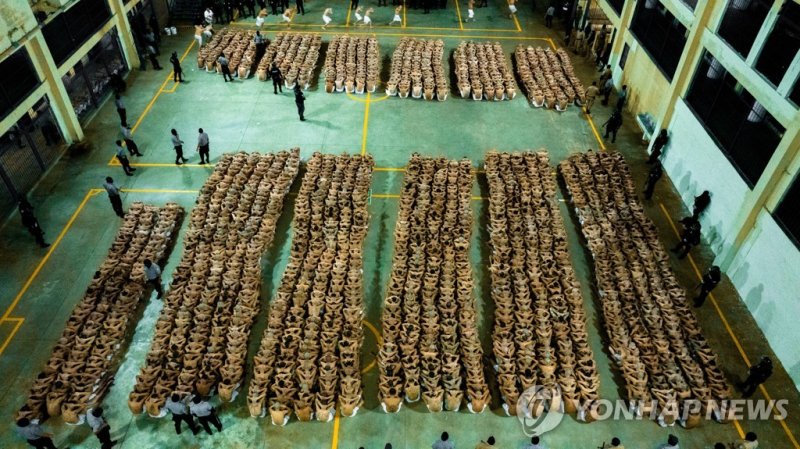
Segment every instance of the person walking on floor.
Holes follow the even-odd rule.
[[[208,402],[203,400],[200,396],[195,396],[192,400],[189,406],[191,412],[196,418],[197,416],[199,422],[208,434],[213,434],[208,424],[210,423],[214,425],[218,432],[222,431],[222,425],[217,415],[215,410]]]
[[[611,441],[611,444],[610,449],[624,449],[619,438],[615,437],[613,437]]]
[[[305,15],[304,5],[304,1],[302,0],[296,0],[296,7],[297,11],[301,13],[301,15]]]
[[[175,129],[171,129],[171,141],[173,145],[176,156],[175,164],[180,166],[182,162],[183,163],[187,162],[187,160],[183,155],[183,150],[182,146],[184,142],[180,138],[177,131]]]
[[[131,156],[144,156],[139,151],[138,147],[132,138],[132,133],[130,127],[128,127],[127,123],[123,123],[120,127],[121,132],[126,146]]]
[[[475,22],[475,18],[474,14],[475,4],[474,0],[470,0],[468,1],[467,10],[467,18],[465,19],[465,23],[471,22]]]
[[[210,159],[209,155],[210,151],[209,147],[210,141],[208,134],[204,132],[203,128],[198,128],[198,137],[197,150],[199,154],[200,158],[200,165],[203,165],[207,163],[210,163]]]
[[[681,221],[684,227],[684,231],[678,244],[671,251],[678,254],[678,258],[681,259],[685,258],[694,246],[698,245],[701,241],[701,225],[698,220],[688,217]]]
[[[657,163],[656,165],[652,167],[648,174],[646,182],[644,191],[644,195],[645,199],[650,200],[652,197],[656,183],[662,177],[663,171],[661,164]]]
[[[146,52],[149,59],[152,65],[155,70],[163,70],[159,63],[156,57],[157,55],[157,51],[152,43],[146,46]]]
[[[295,101],[299,115],[300,121],[305,121],[304,114],[305,108],[304,103],[306,99],[299,85],[300,84],[295,84],[294,92],[295,96]]]
[[[16,432],[33,447],[39,449],[57,449],[52,440],[52,434],[46,433],[39,424],[37,420],[32,421],[27,418],[21,418],[16,421]]]
[[[144,259],[144,271],[145,275],[146,283],[152,286],[157,293],[157,299],[161,299],[164,293],[162,284],[161,275],[161,270],[158,264],[153,263],[150,259]]]
[[[509,13],[509,19],[514,19],[517,13],[516,0],[507,0],[508,7]]]
[[[692,218],[698,219],[703,212],[707,209],[710,204],[711,199],[710,192],[706,190],[702,192],[699,196],[695,197],[693,207],[693,211]]]
[[[44,232],[41,228],[38,221],[33,212],[34,208],[25,198],[20,198],[18,207],[22,223],[28,230],[30,234],[34,237],[38,245],[43,248],[47,248],[51,245],[44,241]]]
[[[270,69],[269,74],[272,80],[274,91],[277,96],[279,89],[282,94],[283,75],[277,65],[277,63],[273,62]]]
[[[110,449],[118,443],[111,440],[110,431],[110,427],[109,425],[103,416],[103,411],[102,407],[98,407],[89,410],[86,415],[86,421],[100,442],[102,449]]]
[[[124,216],[124,211],[120,194],[120,189],[115,185],[112,177],[106,177],[103,186],[107,193],[113,209],[117,216],[121,218],[125,217]]]
[[[124,171],[127,176],[132,176],[133,174],[132,172],[137,169],[131,167],[128,158],[127,158],[125,149],[122,145],[122,141],[118,140],[115,141],[116,147],[116,157],[122,166]]]
[[[180,63],[180,61],[178,57],[177,52],[172,52],[170,59],[173,67],[173,78],[174,82],[183,82],[182,69]]]
[[[591,109],[599,92],[596,81],[592,81],[592,85],[588,87],[585,92],[586,104],[586,113],[589,114],[591,113]]]
[[[612,70],[610,65],[606,65],[605,68],[600,68],[602,69],[598,70],[602,72],[599,78],[599,85],[603,85],[607,80],[612,78]]]
[[[739,388],[744,398],[749,398],[756,390],[758,386],[766,381],[773,374],[773,365],[771,359],[765,355],[758,363],[749,369],[748,376],[745,381],[739,384]]]
[[[699,290],[699,294],[694,299],[694,307],[698,308],[703,305],[709,293],[717,286],[721,279],[721,272],[718,266],[715,265],[710,267],[703,277],[701,282],[698,286]]]
[[[180,435],[182,430],[181,427],[181,422],[186,422],[193,434],[196,435],[199,433],[199,429],[195,423],[193,417],[189,411],[188,401],[189,397],[187,396],[183,398],[177,393],[172,393],[165,403],[165,407],[171,414],[175,427],[176,434]]]
[[[392,21],[388,23],[388,26],[392,26],[396,24],[402,26],[402,20],[401,15],[402,11],[402,7],[403,6],[399,5],[394,9],[394,15]]]
[[[609,99],[614,87],[613,80],[612,78],[608,78],[602,86],[603,99],[602,104],[603,106],[607,106],[609,102]]]
[[[331,15],[332,17],[332,8],[329,7],[324,10],[322,20],[323,18],[323,25],[321,29],[326,30],[328,25],[330,24],[332,20]]]
[[[620,111],[614,111],[609,119],[605,123],[606,131],[604,137],[607,140],[610,134],[612,137],[611,143],[615,142],[618,130],[620,129],[623,123],[622,115]]]
[[[555,8],[552,4],[547,8],[545,18],[546,25],[548,28],[552,28],[553,19],[555,12]]]
[[[449,440],[449,436],[448,432],[443,432],[441,435],[439,440],[435,441],[432,445],[432,449],[454,449],[454,445],[452,441]]]
[[[351,0],[351,8],[352,10],[356,10],[358,8],[359,4],[359,0]]]
[[[623,84],[622,89],[618,95],[617,103],[616,106],[616,110],[621,112],[627,100],[628,92],[628,86]]]
[[[233,81],[233,79],[230,72],[228,59],[222,53],[217,60],[218,65],[219,63],[221,73],[222,73],[224,81],[228,83],[228,80]]]
[[[123,124],[127,123],[127,113],[125,105],[121,95],[119,93],[115,93],[115,104],[118,114],[120,118],[120,123]]]
[[[657,161],[658,161],[663,152],[664,147],[669,142],[669,137],[666,129],[662,129],[653,144],[652,151],[647,161],[648,164],[652,164]]]

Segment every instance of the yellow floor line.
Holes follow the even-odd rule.
[[[551,38],[548,38],[545,40],[549,41],[550,45],[553,50],[557,50],[557,48],[554,42]]]
[[[10,343],[12,341],[24,322],[24,318],[6,318],[1,321],[7,321],[16,322],[12,330],[9,335],[5,339],[0,347],[0,355],[2,355],[5,350]]]
[[[373,31],[359,32],[354,32],[348,31],[348,34],[353,35],[379,36],[398,37],[424,37],[441,38],[464,39],[510,40],[521,41],[541,41],[550,42],[552,47],[556,48],[551,39],[544,37],[514,36],[475,35],[447,34],[406,33],[377,33]],[[467,29],[464,31],[516,32],[516,30],[491,29]],[[338,31],[319,31],[314,34],[327,35],[335,35],[342,33]],[[459,31],[454,28],[446,28],[445,30]],[[296,32],[302,34],[302,31],[295,31],[289,30],[288,33]],[[414,29],[412,26],[405,29]],[[281,31],[279,30],[269,30],[272,31]]]
[[[144,110],[140,115],[131,129],[131,134],[134,134],[140,125],[144,118],[148,113],[159,96],[164,92],[164,88],[173,76],[173,72],[171,69],[168,75]],[[185,58],[191,49],[197,41],[193,39],[180,58],[181,63]],[[111,159],[107,165],[119,165],[114,156]],[[176,86],[169,93],[173,93],[179,83],[175,83]]]
[[[348,92],[346,92],[347,97],[352,100],[364,103],[370,102],[371,103],[379,102],[385,100],[389,98],[389,95],[387,94],[382,97],[376,98],[378,99],[367,99],[370,97],[364,98],[360,98],[357,96]],[[368,94],[371,92],[367,92]]]
[[[522,32],[522,29],[517,17],[515,13],[514,15],[512,15],[513,20],[515,23],[515,27],[516,25],[517,32]]]
[[[173,163],[135,163],[131,162],[130,165],[132,167],[140,167],[161,168],[165,167],[178,168],[214,168],[215,164],[185,164],[177,165]],[[119,165],[118,161],[116,164],[110,164],[113,165]]]
[[[340,424],[340,416],[338,411],[336,411],[335,414],[333,428],[332,436],[331,449],[337,449],[338,447],[339,434]]]
[[[12,312],[38,275],[55,250],[59,245],[66,233],[71,227],[76,219],[91,197],[102,191],[101,189],[91,189],[86,194],[76,210],[70,218],[55,240],[51,245],[43,258],[26,281],[21,289],[6,310],[0,319],[7,320]]]
[[[407,1],[403,0],[403,17],[402,28],[407,28],[406,12],[407,10],[406,2]]]
[[[398,194],[372,194],[371,196],[372,198],[385,199],[395,199],[400,197],[400,195]]]
[[[365,111],[363,124],[362,135],[362,143],[361,154],[362,156],[366,154],[367,137],[369,116],[370,104],[371,93],[368,92],[365,104]]]
[[[374,166],[373,171],[377,171],[396,172],[404,172],[406,168],[384,167],[375,167]]]
[[[123,192],[132,193],[187,193],[195,193],[193,194],[199,193],[199,190],[185,190],[163,189],[128,189],[122,188],[124,189],[119,189]]]
[[[349,28],[350,26],[350,18],[352,6],[352,3],[349,3],[347,11],[347,14],[345,28]]]
[[[459,25],[459,29],[463,31],[464,30],[462,17],[460,12],[460,8],[459,4],[460,0],[455,0],[455,3],[456,9]]]
[[[752,365],[743,348],[713,294],[709,293],[709,298],[730,337],[733,341],[741,357],[748,367]],[[675,235],[681,237],[673,219],[662,202],[658,204],[667,219]],[[796,449],[800,449],[800,445],[797,441],[793,434],[783,420],[779,422],[791,443]],[[702,275],[690,253],[688,259],[698,279],[702,281]],[[745,435],[738,421],[734,419],[734,424],[741,437]],[[769,401],[769,394],[763,384],[759,387],[765,397]]]
[[[53,253],[59,245],[78,217],[89,200],[89,199],[98,194],[104,192],[104,189],[90,189],[86,194],[78,207],[59,234],[55,241],[53,241],[46,254],[28,278],[25,283],[12,302],[8,307],[0,319],[0,322],[7,321],[14,321],[17,323],[11,334],[6,339],[0,347],[0,356],[3,352],[13,339],[25,319],[21,317],[10,317],[10,315],[28,290],[43,268]],[[124,192],[137,193],[196,193],[199,191],[193,190],[146,189],[120,189]]]
[[[594,123],[591,115],[586,112],[586,107],[581,107],[588,121],[592,131],[598,142],[601,151],[606,151],[606,147],[603,140],[600,135]]]

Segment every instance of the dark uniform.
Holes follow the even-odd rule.
[[[657,182],[661,177],[663,173],[661,164],[657,163],[649,172],[645,187],[644,195],[647,200],[651,199],[653,194],[654,189]]]
[[[35,239],[38,245],[43,248],[51,246],[43,240],[44,233],[39,224],[37,219],[33,213],[33,208],[26,200],[22,199],[19,204],[19,210],[23,226],[27,228],[29,232]]]
[[[269,73],[272,80],[274,89],[274,93],[277,94],[280,89],[282,94],[282,85],[283,77],[279,69],[276,64],[273,64],[271,68]]]
[[[305,107],[304,105],[305,97],[302,91],[297,84],[294,91],[295,95],[295,102],[297,106],[299,116],[301,121],[305,121],[304,114]]]

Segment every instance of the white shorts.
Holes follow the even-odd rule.
[[[282,19],[283,21],[289,23],[287,22],[291,22],[291,20],[288,16],[284,15],[282,15]]]
[[[509,5],[509,9],[512,14],[515,14],[517,11],[517,9],[515,5]]]
[[[328,16],[325,16],[324,14],[323,18],[324,24],[327,25],[333,20]]]
[[[468,9],[468,18],[472,19],[473,17],[474,19],[474,10],[472,9]]]
[[[402,22],[402,20],[399,14],[395,14],[393,20],[393,22]]]
[[[371,22],[371,18],[368,16],[364,16],[363,21],[364,24],[370,24]]]
[[[359,13],[355,13],[355,17],[357,22],[362,21],[363,19],[363,15],[362,17]]]
[[[257,27],[261,27],[263,24],[265,20],[263,17],[257,17],[256,20],[256,25]]]

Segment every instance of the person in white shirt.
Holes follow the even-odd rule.
[[[758,442],[756,433],[752,432],[748,432],[743,440],[736,440],[732,445],[733,449],[758,449]]]
[[[454,445],[452,441],[449,440],[449,436],[448,432],[442,432],[440,439],[432,444],[432,449],[454,449]]]
[[[121,132],[123,136],[123,139],[129,152],[130,152],[131,156],[144,156],[139,151],[138,147],[132,138],[132,132],[130,128],[126,123],[122,123],[120,127]]]
[[[147,284],[151,284],[157,293],[157,298],[160,299],[163,297],[163,288],[161,278],[161,270],[159,266],[148,259],[144,259],[144,271]]]
[[[200,158],[200,164],[210,163],[209,152],[209,138],[208,134],[204,132],[203,128],[198,128],[198,139],[197,150],[199,154]]]
[[[332,20],[331,16],[332,14],[332,8],[328,8],[324,10],[323,15],[323,20],[324,24],[322,27],[323,30],[327,29],[327,25],[329,25]]]
[[[193,434],[196,435],[199,431],[189,410],[188,402],[189,398],[188,396],[183,398],[177,393],[173,393],[167,400],[164,407],[171,413],[173,422],[174,422],[176,434],[181,435],[181,423],[186,422]]]
[[[198,420],[208,434],[212,434],[209,423],[213,424],[216,428],[218,432],[222,430],[222,425],[216,414],[215,410],[208,402],[203,400],[200,396],[195,396],[192,400],[189,406],[191,412]]]
[[[102,449],[109,449],[118,443],[111,440],[110,431],[110,427],[102,415],[103,411],[102,407],[96,407],[96,408],[88,410],[86,416],[86,422],[91,428],[93,432],[97,437],[101,444]]]
[[[38,423],[38,420],[34,420],[33,422],[26,418],[20,418],[16,423],[17,428],[16,429],[18,434],[28,442],[32,446],[38,449],[57,449],[52,440],[51,435],[45,432]]]
[[[206,8],[204,12],[204,16],[206,24],[213,24],[214,20],[214,14],[212,9],[210,8]]]
[[[184,163],[188,161],[183,155],[183,150],[182,146],[184,142],[180,138],[177,131],[175,129],[171,129],[171,141],[173,145],[176,155],[176,159],[175,164],[180,166],[182,162]]]
[[[104,189],[106,190],[114,211],[118,217],[123,218],[124,216],[124,211],[120,194],[120,189],[115,185],[112,177],[105,177],[106,182],[103,185]]]
[[[679,449],[679,439],[675,435],[669,434],[667,443],[665,443],[659,446],[658,449]]]
[[[363,15],[361,14],[362,10],[362,6],[361,8],[360,6],[356,8],[354,12],[354,15],[356,19],[355,24],[358,25],[363,19]]]

